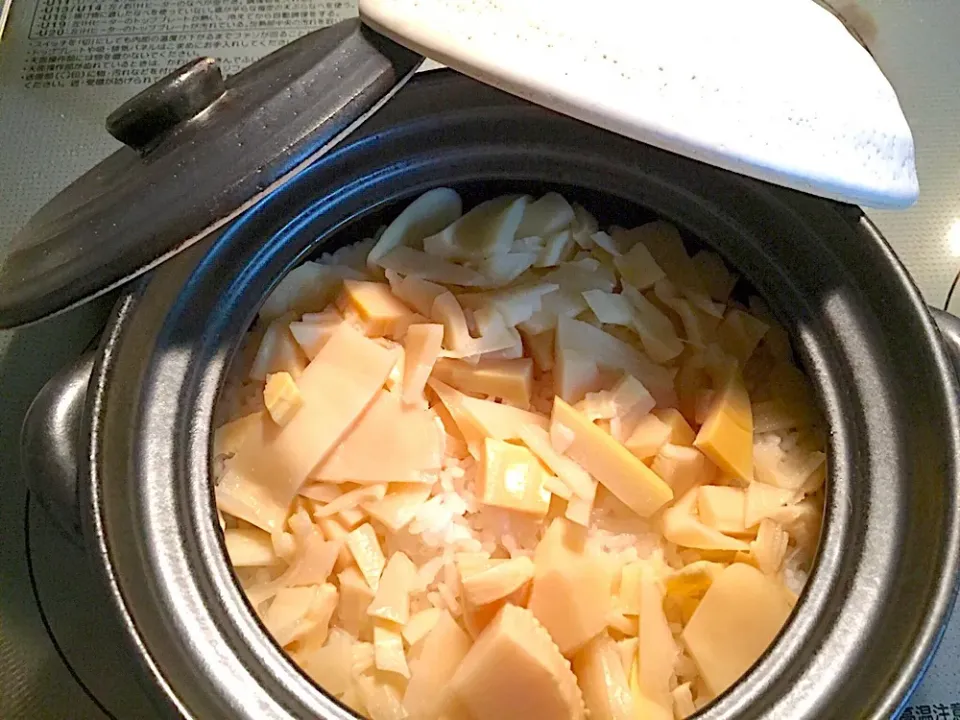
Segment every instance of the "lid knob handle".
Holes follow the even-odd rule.
[[[149,151],[171,129],[195,116],[224,94],[225,88],[224,78],[216,61],[211,58],[198,58],[181,67],[136,95],[110,114],[106,123],[108,132],[119,141],[143,154]]]

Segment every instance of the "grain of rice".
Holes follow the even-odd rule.
[[[386,483],[360,487],[343,494],[332,501],[315,509],[313,514],[315,518],[331,517],[344,510],[352,509],[369,500],[379,500],[383,498],[386,492]]]

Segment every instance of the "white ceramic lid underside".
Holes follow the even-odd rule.
[[[906,207],[915,202],[918,192],[912,135],[892,86],[868,53],[828,11],[808,0],[439,0],[359,0],[360,15],[368,25],[403,44],[479,80],[536,103],[637,140],[749,176],[834,199],[872,207]]]

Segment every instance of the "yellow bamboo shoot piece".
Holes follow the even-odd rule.
[[[724,570],[714,581],[682,633],[682,638],[710,693],[714,695],[722,693],[742,676],[759,658],[778,634],[791,612],[791,607],[779,583],[747,564],[735,563]]]
[[[668,442],[661,447],[653,460],[651,467],[673,490],[675,497],[681,497],[695,484],[713,481],[716,469],[698,449],[681,445],[675,445]]]
[[[695,439],[696,434],[691,427],[680,411],[674,408],[665,408],[661,409],[653,409],[652,414],[670,427],[671,435],[670,433],[669,442],[676,445],[692,445]]]
[[[593,510],[594,508],[597,483],[594,481],[593,490],[593,497],[589,497],[573,496],[568,500],[566,509],[564,513],[564,517],[584,527],[589,527]]]
[[[340,628],[334,627],[330,629],[328,638],[325,644],[318,648],[312,646],[306,650],[298,649],[291,654],[310,677],[328,692],[339,697],[350,687],[353,681],[351,672],[354,637]]]
[[[313,530],[300,541],[294,558],[287,570],[277,578],[250,591],[253,604],[271,597],[281,588],[291,586],[320,585],[324,584],[332,571],[341,546],[337,541],[325,541],[321,533]]]
[[[444,447],[443,429],[435,414],[427,408],[407,406],[395,393],[381,391],[353,429],[323,463],[309,474],[312,479],[333,482],[375,483],[390,482],[420,482],[432,480],[432,475],[425,475],[439,470],[442,464]]]
[[[439,359],[434,369],[433,376],[451,386],[465,393],[484,395],[500,399],[517,407],[525,409],[529,407],[531,398],[533,377],[533,361],[527,357],[513,360],[482,360],[474,366],[464,361],[449,359]]]
[[[621,661],[624,671],[629,677],[632,672],[636,656],[638,641],[636,637],[630,637],[616,642],[617,651]]]
[[[562,348],[557,346],[554,364],[554,390],[555,394],[571,404],[579,403],[589,392],[595,392],[601,389],[603,381],[599,366],[587,355],[574,350]]]
[[[671,435],[671,427],[652,414],[648,414],[639,420],[633,431],[624,444],[627,449],[639,459],[644,460],[654,457],[662,446],[668,441]]]
[[[569,227],[574,218],[574,210],[563,196],[555,192],[550,192],[535,201],[529,203],[524,209],[521,221],[516,231],[516,238],[522,238],[531,236],[545,237]]]
[[[666,595],[684,598],[701,598],[709,588],[713,581],[724,570],[724,565],[714,562],[701,560],[690,563],[670,574],[665,580]]]
[[[318,585],[279,588],[263,619],[264,624],[279,645],[285,646],[297,639],[307,631],[313,627],[306,617],[320,589]]]
[[[375,662],[377,669],[398,674],[405,678],[410,678],[410,673],[404,650],[402,637],[396,625],[376,619],[373,630],[375,657]]]
[[[770,519],[782,525],[799,547],[803,548],[812,556],[819,538],[823,509],[821,504],[814,498],[806,498],[800,502],[782,507],[770,515]]]
[[[557,265],[562,261],[570,258],[575,247],[571,231],[568,228],[554,233],[544,238],[544,246],[540,252],[535,265],[537,267],[553,267]]]
[[[279,559],[275,553],[270,535],[257,528],[230,528],[224,531],[224,541],[231,564],[235,567],[245,567],[268,566],[277,563]]]
[[[691,682],[680,684],[670,692],[673,701],[674,717],[678,720],[682,720],[687,717],[694,714],[696,710],[691,689]]]
[[[367,615],[367,609],[374,598],[374,593],[356,566],[352,566],[339,573],[337,577],[340,591],[340,601],[337,608],[337,623],[355,638],[360,638],[370,623],[370,619]]]
[[[630,249],[624,254],[614,259],[614,263],[624,282],[641,290],[646,290],[665,277],[664,271],[659,267],[647,248],[640,242],[634,241]],[[629,231],[623,234],[629,235]]]
[[[362,702],[363,708],[360,712],[374,720],[405,720],[408,716],[402,705],[401,699],[402,693],[402,680],[397,679],[395,675],[382,671],[377,671],[372,674],[358,674],[352,690],[356,690]],[[345,700],[340,699],[351,707]]]
[[[554,347],[555,331],[551,330],[538,333],[529,333],[521,330],[522,339],[525,347],[529,353],[537,367],[542,372],[546,372],[552,370],[554,366]]]
[[[635,712],[627,674],[624,670],[616,644],[607,633],[602,633],[589,642],[573,659],[573,668],[583,694],[585,705],[591,720],[635,720]]]
[[[401,246],[390,251],[376,263],[386,271],[391,271],[398,275],[411,276],[428,281],[435,281],[449,284],[469,286],[482,285],[487,281],[482,274],[464,266],[415,249]]]
[[[318,482],[311,482],[302,486],[299,493],[301,497],[309,498],[319,503],[326,504],[335,500],[343,494],[342,489],[334,484]]]
[[[568,502],[568,506],[571,499],[574,497],[569,487],[557,477],[550,475],[545,479],[544,486],[546,490]]]
[[[614,438],[621,442],[626,439],[641,419],[654,407],[655,401],[643,385],[635,378],[627,374],[622,377],[611,389],[588,393],[575,407],[591,421],[602,420],[609,421]]]
[[[375,596],[367,610],[368,616],[402,625],[410,619],[410,595],[417,581],[417,567],[404,552],[395,552],[390,558],[383,571]]]
[[[748,484],[753,478],[753,429],[752,410],[749,397],[738,372],[732,372],[722,386],[715,389],[713,405],[694,442],[696,447],[725,472]]]
[[[447,188],[435,188],[424,193],[406,207],[387,227],[367,256],[366,265],[371,268],[376,267],[383,256],[397,247],[419,245],[424,238],[440,231],[459,218],[462,212],[462,202],[459,196],[454,190]]]
[[[663,535],[668,540],[682,546],[704,550],[719,550],[746,551],[749,546],[743,541],[726,535],[700,521],[693,513],[699,487],[694,487],[663,513],[662,520]]]
[[[463,622],[470,635],[475,638],[491,623],[504,605],[510,604],[525,608],[529,602],[531,584],[529,579],[507,595],[485,604],[477,604],[472,602],[464,595],[463,602]],[[504,560],[493,560],[489,558],[468,563],[458,562],[461,578],[466,579],[472,575],[485,572],[505,562]]]
[[[638,635],[638,683],[644,694],[662,706],[669,708],[669,687],[675,661],[679,651],[675,642],[663,610],[663,596],[658,582],[649,568],[644,567],[640,582],[640,605]]]
[[[699,274],[710,297],[717,302],[726,303],[737,281],[737,276],[732,274],[721,257],[715,253],[701,249],[692,257],[692,261],[696,267]]]
[[[398,532],[408,525],[414,518],[417,510],[429,497],[431,490],[430,485],[425,483],[391,483],[387,492],[384,497],[364,502],[360,505],[372,517],[379,521],[392,532]]]
[[[447,290],[443,286],[412,275],[403,278],[397,273],[388,269],[385,274],[394,295],[416,310],[418,314],[429,317],[432,311],[433,303],[438,296]]]
[[[621,568],[620,586],[618,594],[618,609],[625,615],[639,616],[641,609],[641,585],[644,574],[644,561],[639,560],[628,563]]]
[[[344,323],[297,380],[305,403],[286,426],[264,425],[247,434],[243,443],[227,463],[225,475],[217,489],[218,503],[224,511],[246,520],[270,532],[281,526],[291,502],[312,470],[339,442],[376,396],[396,361],[396,355]]]
[[[331,308],[325,312],[312,315],[310,320],[294,321],[289,324],[289,329],[297,343],[310,360],[314,359],[319,352],[344,320],[335,309]]]
[[[630,617],[617,608],[612,608],[608,613],[607,618],[607,624],[608,628],[615,630],[626,636],[632,637],[636,637],[638,632],[638,617],[634,615]]]
[[[775,575],[781,568],[788,548],[789,536],[780,524],[768,519],[763,519],[759,524],[756,538],[751,544],[751,554],[755,560],[758,568],[767,575]]]
[[[467,653],[450,682],[452,695],[471,717],[504,720],[528,720],[535,717],[562,720],[583,720],[585,713],[581,693],[569,663],[561,654],[547,632],[530,611],[510,604],[504,606],[491,624],[487,627]]]
[[[361,504],[368,501],[382,499],[385,495],[387,486],[386,482],[369,485],[364,485],[344,493],[325,504],[315,504],[313,514],[316,519],[337,515],[345,526],[355,527],[350,518],[351,513]]]
[[[577,462],[618,498],[642,517],[648,517],[673,498],[673,492],[665,482],[622,445],[559,397],[554,400],[553,421],[573,431],[574,439],[566,453]]]
[[[543,467],[531,451],[524,447],[487,437],[485,441],[482,465],[478,478],[478,494],[480,501],[485,504],[543,517],[550,505],[550,494],[543,486],[547,476]]]
[[[385,389],[398,395],[402,395],[402,382],[405,370],[405,351],[401,348],[395,348],[398,353],[398,358],[385,383]]]
[[[487,400],[470,397],[438,380],[431,378],[429,385],[438,395],[457,424],[471,450],[477,452],[477,458],[482,450],[483,439],[488,437],[500,440],[519,439],[521,430],[525,425],[532,425],[546,429],[548,423],[547,418],[539,414]]]
[[[412,718],[436,719],[440,717],[448,701],[450,681],[471,646],[471,639],[460,627],[447,610],[441,610],[433,628],[423,641],[423,647],[419,657],[411,668],[411,677],[403,698],[403,705]]]
[[[265,419],[266,413],[262,411],[258,411],[233,420],[219,427],[214,433],[213,452],[214,456],[230,455],[234,454],[244,441],[247,435],[258,431]]]
[[[286,372],[279,372],[267,376],[264,392],[264,403],[267,410],[274,422],[281,427],[285,426],[303,404],[303,397],[292,376]]]
[[[299,650],[306,652],[314,652],[325,644],[330,630],[329,626],[338,603],[339,593],[336,587],[328,582],[319,587],[306,616],[307,623],[297,635]]]
[[[729,309],[716,331],[720,345],[726,353],[735,357],[742,367],[744,366],[765,334],[769,329],[769,325],[756,318],[752,315],[736,308]]]
[[[427,383],[440,399],[436,411],[444,423],[445,427],[449,427],[448,420],[444,419],[444,412],[448,415],[459,432],[473,457],[478,459],[482,456],[484,440],[487,436],[484,430],[472,415],[466,411],[463,403],[464,395],[455,389],[435,379],[431,379]],[[454,428],[449,428],[451,432]]]
[[[393,336],[410,325],[412,312],[407,306],[394,296],[387,284],[383,283],[354,280],[343,281],[343,289],[336,303],[340,310],[346,312],[351,308],[363,323],[367,334],[372,337]]]
[[[745,513],[744,522],[747,527],[752,527],[765,518],[770,516],[780,508],[791,503],[797,496],[796,491],[785,488],[780,488],[760,482],[754,481],[748,486],[745,492]]]
[[[529,197],[512,195],[495,198],[481,203],[434,235],[424,238],[423,247],[430,254],[436,257],[458,260],[478,260],[509,251],[530,199]]]
[[[512,593],[526,583],[533,577],[535,568],[533,561],[526,557],[520,556],[502,562],[482,571],[469,574],[461,579],[461,586],[466,600],[476,605],[485,605],[500,599]]]
[[[700,520],[707,525],[727,534],[741,535],[746,533],[746,529],[744,517],[745,503],[744,489],[724,486],[703,485],[698,489],[697,508]]]
[[[352,530],[367,519],[367,513],[357,506],[356,506],[339,511],[337,514],[340,520],[346,528]],[[376,486],[368,486],[371,487],[378,487]]]
[[[287,372],[295,378],[299,377],[307,364],[305,356],[303,352],[288,328],[289,318],[281,317],[270,323],[262,339],[256,355],[251,365],[249,376],[252,380],[264,381],[269,374],[280,372]]]
[[[501,600],[482,606],[477,606],[465,601],[462,606],[462,618],[463,624],[472,638],[478,637],[497,615],[502,607],[507,604],[505,600]],[[519,606],[524,606],[521,602]]]
[[[316,523],[325,537],[329,541],[335,541],[339,544],[339,548],[337,557],[334,567],[337,572],[341,572],[354,563],[352,554],[347,546],[345,541],[349,531],[336,517],[325,517],[323,518],[316,518]]]
[[[450,350],[457,351],[468,349],[472,340],[463,310],[454,295],[448,291],[443,291],[434,301],[429,318],[443,325],[444,331],[443,346]]]
[[[363,716],[368,712],[361,693],[359,682],[351,682],[347,689],[339,699],[342,704],[358,715]],[[368,687],[364,689],[367,694],[371,694],[371,689]]]
[[[461,401],[464,409],[476,425],[486,436],[501,440],[518,439],[522,426],[531,425],[546,428],[548,424],[547,418],[539,414],[496,402],[474,398],[461,394]]]
[[[403,627],[402,634],[405,642],[409,647],[413,647],[430,633],[437,624],[445,611],[434,607],[429,607],[421,611],[410,617],[409,621]]]
[[[564,655],[571,656],[605,628],[612,600],[613,567],[598,555],[585,552],[579,539],[584,531],[563,518],[552,522],[536,550],[535,562],[536,568],[528,607],[548,631]]]
[[[356,275],[356,271],[343,266],[322,264],[317,262],[306,262],[293,270],[284,277],[265,300],[259,312],[261,320],[268,321],[287,314],[300,314],[323,307],[333,300],[341,285],[342,279]]]
[[[441,351],[444,329],[441,324],[414,324],[409,327],[404,339],[405,359],[402,395],[405,404],[414,404],[422,401],[424,389]]]
[[[630,682],[636,716],[645,720],[672,720],[672,710],[669,704],[670,696],[662,697],[653,697],[648,690],[639,683],[639,664],[635,659],[631,672]]]
[[[376,593],[378,589],[380,580],[385,564],[385,558],[375,531],[369,523],[365,523],[347,534],[346,544],[353,555],[359,569],[371,590]]]
[[[584,469],[570,459],[556,451],[546,430],[537,426],[527,425],[522,427],[519,434],[520,438],[558,478],[568,485],[572,493],[584,500],[592,502],[595,496],[597,484]]]

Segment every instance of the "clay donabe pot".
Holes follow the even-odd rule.
[[[422,192],[441,185],[457,189],[468,206],[499,193],[559,191],[589,208],[604,222],[627,226],[658,216],[677,224],[689,241],[714,249],[765,299],[789,333],[830,427],[824,524],[815,568],[789,622],[757,665],[698,718],[816,719],[889,718],[901,707],[937,646],[956,592],[960,535],[957,458],[960,454],[960,392],[954,362],[960,361],[960,333],[955,319],[929,310],[899,260],[859,208],[776,187],[684,158],[556,114],[447,70],[419,75],[335,146],[308,159],[313,163],[286,184],[261,183],[259,198],[236,219],[167,260],[125,284],[95,354],[54,378],[37,399],[25,423],[23,453],[29,480],[85,545],[115,614],[120,617],[141,678],[161,715],[200,718],[347,718],[352,716],[301,673],[263,629],[233,576],[216,519],[212,489],[211,444],[215,410],[234,357],[263,300],[285,274],[304,260],[366,235]],[[60,294],[44,312],[77,300]],[[101,276],[99,286],[119,283]]]

